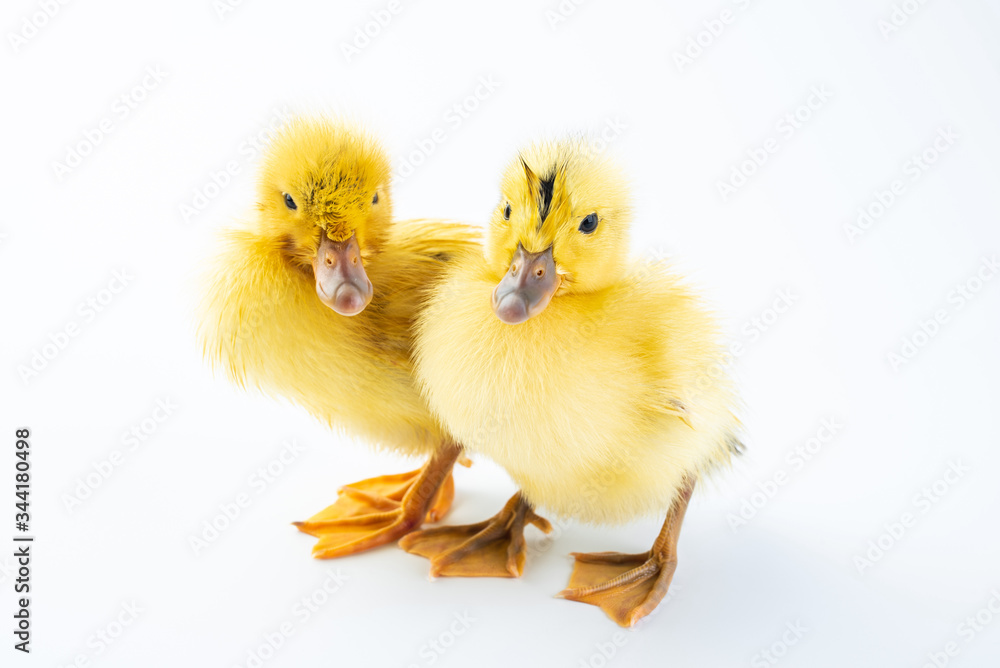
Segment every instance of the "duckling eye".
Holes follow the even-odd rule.
[[[288,209],[295,210],[297,209],[297,205],[293,199],[287,192],[284,196],[284,201]]]
[[[594,232],[598,225],[598,217],[596,213],[591,213],[584,218],[581,222],[578,229],[585,234],[590,234]]]
[[[509,220],[511,215],[512,211],[510,204],[508,203],[505,207],[503,212],[503,216],[505,220]]]
[[[373,196],[372,203],[373,205],[378,203],[378,193],[376,192]]]

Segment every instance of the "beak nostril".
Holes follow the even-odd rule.
[[[327,255],[325,259],[325,265],[329,267],[333,267],[335,263],[333,257],[328,255]]]
[[[511,274],[516,276],[518,269],[518,265],[514,262],[511,266],[510,270]]]
[[[540,267],[535,270],[535,274],[537,278],[541,278],[544,277],[545,271],[544,267]]]

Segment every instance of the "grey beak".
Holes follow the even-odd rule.
[[[551,247],[538,253],[529,253],[519,244],[507,273],[493,291],[492,306],[495,313],[500,320],[508,324],[519,324],[541,313],[547,306],[561,283],[561,278],[557,275]]]

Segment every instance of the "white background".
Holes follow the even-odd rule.
[[[995,666],[1000,655],[1000,618],[970,634],[964,620],[1000,603],[1000,592],[998,370],[1000,276],[960,304],[955,291],[1000,252],[999,10],[989,1],[908,3],[916,11],[888,36],[878,26],[893,15],[893,2],[616,2],[546,3],[407,0],[365,47],[348,59],[343,48],[388,2],[245,2],[223,13],[211,2],[70,2],[46,20],[37,1],[15,0],[2,11],[3,215],[0,221],[0,305],[3,340],[0,536],[7,545],[13,532],[13,429],[32,428],[33,639],[30,657],[12,650],[13,564],[8,546],[0,551],[4,665],[242,666],[285,621],[293,631],[265,666],[772,665],[761,651],[774,652],[780,666],[921,666],[954,642],[950,666]],[[191,277],[216,231],[251,210],[256,159],[246,140],[265,131],[279,109],[352,113],[384,136],[398,166],[440,126],[445,137],[395,189],[397,215],[485,221],[496,201],[500,169],[522,143],[558,132],[603,131],[634,182],[636,254],[666,254],[704,290],[742,351],[734,363],[748,407],[749,452],[731,472],[700,488],[687,515],[673,597],[634,631],[621,631],[595,607],[554,599],[570,573],[569,551],[644,551],[657,533],[658,519],[609,530],[563,523],[551,542],[530,530],[532,551],[522,580],[426,580],[427,561],[393,548],[326,563],[309,557],[313,540],[288,525],[331,503],[340,483],[414,467],[326,431],[300,409],[238,391],[206,371],[193,335]],[[494,513],[514,489],[503,473],[484,460],[459,471],[452,522],[476,521]],[[189,540],[242,492],[253,503],[198,555]],[[897,178],[906,190],[852,244],[844,228]],[[717,185],[772,136],[779,149],[724,202]],[[293,440],[304,449],[261,494],[250,478]],[[71,512],[65,499],[117,449],[121,464]],[[907,170],[943,127],[959,137],[915,180]],[[940,309],[946,320],[903,365],[888,361]],[[79,331],[26,381],[18,370],[74,323]],[[292,607],[321,589],[331,569],[344,581],[306,621]],[[56,170],[104,119],[111,129],[68,175]],[[800,467],[792,459],[829,418],[842,426]],[[98,639],[133,602],[142,611],[108,646]],[[146,67],[166,74],[143,90],[126,117],[119,97],[142,85]],[[938,482],[934,504],[918,498],[954,465],[968,468],[953,484]],[[209,184],[231,160],[240,171],[221,190]],[[804,120],[790,137],[776,125],[797,109]],[[817,110],[801,109],[815,86],[831,95]],[[177,405],[166,421],[150,422],[159,399]],[[685,65],[675,59],[694,38],[706,45]],[[103,292],[120,269],[132,277],[117,295]],[[714,37],[704,27],[725,9],[732,20]],[[151,431],[134,451],[122,439],[133,427]],[[187,221],[181,210],[207,191],[213,196]],[[907,512],[914,519],[897,539],[887,533]],[[770,310],[784,290],[793,304],[780,315]],[[494,91],[474,97],[482,77],[498,82]],[[92,318],[81,303],[111,297]],[[880,536],[885,552],[858,566]],[[456,125],[453,105],[476,107]]]

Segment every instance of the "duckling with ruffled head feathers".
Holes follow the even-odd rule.
[[[207,278],[199,332],[208,358],[237,382],[298,403],[323,422],[383,448],[406,454],[428,456],[428,463],[418,471],[360,481],[341,488],[337,502],[297,527],[320,538],[313,551],[318,558],[342,556],[394,541],[429,518],[438,519],[448,510],[454,490],[450,472],[460,448],[430,411],[415,382],[411,361],[412,331],[417,311],[428,291],[441,276],[449,258],[477,245],[478,232],[463,225],[439,221],[393,221],[389,161],[379,142],[358,126],[328,118],[295,118],[276,134],[263,158],[258,187],[256,216],[225,234],[225,244]]]

